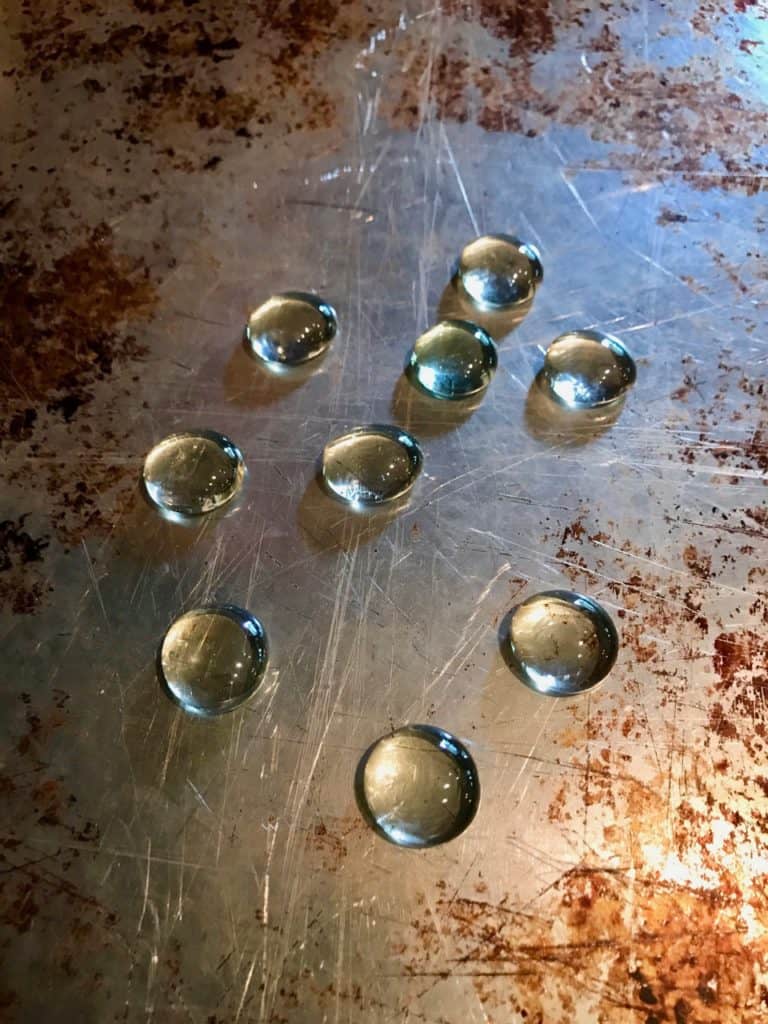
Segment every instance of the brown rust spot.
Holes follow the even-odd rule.
[[[734,722],[727,717],[723,706],[719,701],[710,708],[708,720],[708,725],[713,734],[724,739],[736,739],[738,736],[738,731]]]
[[[574,541],[581,541],[586,529],[583,524],[583,519],[580,518],[575,520],[564,528],[560,543],[564,546],[571,537]]]
[[[441,10],[446,15],[473,24],[479,24],[495,38],[508,44],[509,56],[518,58],[533,53],[545,52],[552,49],[555,43],[555,23],[558,12],[555,5],[548,0],[534,0],[526,3],[521,0],[482,0],[470,3],[465,0],[445,0]],[[570,4],[575,21],[578,17],[576,12],[584,4]]]
[[[714,642],[713,667],[720,680],[719,689],[729,689],[741,673],[749,673],[758,668],[764,672],[767,668],[768,650],[764,641],[754,631],[742,631],[723,632],[718,635]]]
[[[656,223],[662,226],[673,224],[677,224],[686,223],[689,219],[687,215],[681,212],[671,210],[667,208],[662,208],[656,219]]]
[[[741,894],[738,889],[714,890],[668,881],[653,872],[638,877],[623,870],[584,866],[569,870],[554,884],[545,908],[538,906],[536,915],[517,912],[507,899],[495,902],[462,898],[437,898],[435,911],[441,939],[432,942],[436,927],[427,918],[415,920],[417,958],[411,962],[410,973],[470,977],[489,1020],[502,1022],[510,1006],[526,1009],[526,1018],[561,1024],[574,1019],[575,1004],[600,1024],[646,1024],[651,1006],[659,1021],[694,1020],[703,1024],[722,1024],[724,1013],[738,1013],[741,1024],[755,1024],[762,1019],[761,994],[753,974],[765,964],[766,941],[749,939],[741,920]]]
[[[37,704],[29,694],[19,695],[24,711],[25,732],[7,756],[0,787],[4,808],[4,831],[0,844],[0,951],[13,949],[18,935],[34,930],[38,940],[51,952],[46,962],[54,985],[87,971],[88,952],[108,949],[113,941],[117,917],[79,885],[66,878],[67,870],[90,846],[97,847],[101,834],[97,823],[85,817],[78,800],[70,790],[63,775],[52,774],[50,742],[67,723],[68,694],[58,689]],[[44,847],[34,841],[36,833],[45,835]]]
[[[17,519],[0,522],[0,608],[6,609],[15,614],[28,614],[36,611],[44,597],[46,588],[45,580],[36,564],[41,562],[49,541],[46,536],[34,538],[24,529],[25,515]]]
[[[112,433],[96,400],[98,385],[142,360],[146,350],[126,325],[149,318],[157,302],[156,290],[143,263],[116,252],[110,228],[99,225],[53,259],[36,262],[20,242],[21,232],[16,233],[15,254],[7,256],[0,269],[0,302],[4,309],[0,336],[6,355],[0,367],[0,389],[7,412],[3,427],[9,442],[27,445],[27,452],[35,458],[39,484],[50,496],[51,525],[58,539],[76,543],[85,531],[102,522],[102,513],[115,485],[135,470],[124,458],[111,464],[104,447],[120,448],[123,432]],[[46,593],[43,577],[29,563],[39,563],[48,544],[48,537],[35,538],[22,528],[24,519],[0,525],[0,602],[18,614],[36,610]],[[55,429],[56,421],[68,423],[71,451],[80,452],[80,458],[62,457]],[[99,458],[82,457],[94,446],[92,418],[100,413]],[[24,470],[6,470],[10,482],[25,485]]]
[[[323,870],[334,873],[343,869],[351,848],[367,836],[367,829],[361,818],[355,815],[332,819],[327,818],[317,823],[308,830],[306,838],[307,849],[318,861]]]
[[[627,59],[621,35],[611,29],[612,11],[606,11],[606,22],[593,40],[574,43],[586,54],[592,73],[571,77],[563,87],[538,87],[532,75],[533,56],[560,45],[569,46],[569,33],[580,28],[584,8],[541,3],[527,6],[522,30],[517,6],[482,4],[478,15],[477,6],[455,3],[447,9],[461,20],[476,14],[494,38],[508,42],[507,56],[493,56],[487,51],[483,62],[467,59],[474,48],[468,40],[443,47],[438,58],[434,58],[431,38],[408,39],[397,53],[408,76],[393,77],[387,108],[396,125],[415,128],[429,116],[462,122],[472,120],[490,131],[512,131],[536,136],[554,122],[579,127],[597,142],[622,145],[622,153],[610,156],[610,165],[647,174],[652,153],[654,174],[682,173],[693,187],[733,189],[753,194],[759,191],[764,167],[756,153],[762,139],[762,110],[730,88],[722,71],[706,57],[693,58],[683,67],[644,66]],[[723,174],[708,173],[708,166],[715,157],[724,168]],[[673,215],[661,223],[683,222]],[[707,89],[701,89],[697,77],[707,80]]]
[[[27,19],[18,38],[25,59],[10,73],[21,80],[30,76],[53,82],[63,71],[83,70],[82,84],[89,101],[123,113],[122,125],[105,117],[96,130],[110,132],[131,145],[149,146],[158,158],[192,172],[201,162],[168,146],[167,136],[176,124],[195,124],[234,145],[249,145],[253,137],[281,139],[295,131],[343,127],[346,101],[344,87],[325,72],[330,67],[362,71],[376,63],[383,86],[380,109],[398,127],[416,128],[426,117],[474,122],[488,130],[538,135],[554,123],[580,127],[598,142],[623,146],[609,161],[628,170],[684,173],[694,187],[722,187],[757,193],[765,169],[757,155],[762,136],[763,110],[729,87],[727,71],[705,53],[678,67],[644,66],[625,52],[633,47],[624,11],[605,3],[599,25],[586,37],[594,7],[584,0],[564,5],[545,0],[525,4],[517,0],[448,0],[401,27],[401,9],[344,0],[295,0],[283,5],[267,4],[251,11],[245,28],[240,5],[228,0],[193,9],[181,0],[145,0],[108,18],[96,5],[78,8],[59,0]],[[569,75],[566,82],[535,83],[533,62],[559,47],[585,53],[590,73]],[[705,30],[726,11],[702,5],[702,16],[693,22]],[[661,223],[681,223],[680,215],[662,216]],[[723,168],[722,174],[709,171],[713,157]],[[675,25],[671,15],[661,31]],[[754,41],[744,39],[745,53]]]
[[[0,368],[0,388],[7,398],[48,405],[48,410],[69,422],[80,407],[91,401],[93,384],[110,376],[116,366],[141,358],[146,352],[134,337],[120,330],[120,322],[128,318],[146,317],[156,302],[156,293],[142,264],[115,253],[110,228],[101,224],[78,244],[54,260],[50,268],[37,264],[22,250],[0,267],[0,302],[5,312],[0,328],[0,337],[7,354]],[[33,430],[34,416],[27,426]],[[20,414],[29,420],[26,409]]]
[[[26,56],[14,73],[20,78],[34,75],[47,82],[72,69],[88,69],[83,84],[89,99],[109,103],[110,110],[120,109],[123,119],[117,127],[102,127],[130,145],[149,146],[179,169],[192,170],[198,165],[168,146],[167,129],[177,124],[190,124],[246,140],[263,135],[271,125],[277,138],[298,130],[324,129],[334,124],[342,97],[326,88],[325,62],[348,46],[352,54],[382,24],[377,11],[341,0],[294,0],[286,5],[267,5],[249,12],[248,32],[243,27],[241,6],[229,1],[192,11],[182,0],[161,4],[145,0],[135,8],[116,12],[114,20],[92,5],[71,17],[70,4],[60,1],[26,22],[18,38]],[[232,80],[246,83],[244,88],[232,87]]]
[[[711,578],[712,570],[712,560],[711,556],[701,554],[694,544],[687,544],[683,550],[683,561],[692,574],[700,579],[707,580]]]

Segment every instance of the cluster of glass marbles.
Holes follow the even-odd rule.
[[[379,835],[404,847],[428,847],[454,838],[470,824],[477,810],[480,791],[478,772],[470,753],[454,736],[432,725],[406,725],[377,740],[360,759],[354,789],[363,817]],[[192,716],[211,717],[233,710],[252,696],[264,678],[268,655],[266,631],[254,614],[230,604],[192,609],[175,620],[164,635],[158,654],[158,676],[167,695]],[[551,696],[572,696],[593,688],[610,672],[618,652],[618,635],[609,614],[592,598],[565,591],[536,593],[509,613],[504,643],[504,657],[511,671],[532,690]],[[204,515],[233,500],[245,479],[245,461],[235,442],[209,429],[174,434],[160,441],[146,456],[141,480],[146,497],[167,516],[182,519]],[[329,442],[322,453],[320,479],[330,495],[355,509],[369,510],[404,497],[415,484],[423,464],[422,446],[410,433],[394,425],[361,426]],[[561,334],[546,349],[541,379],[551,399],[572,411],[617,405],[635,381],[636,365],[620,340],[592,329]],[[434,399],[460,402],[486,391],[498,366],[498,347],[486,329],[466,319],[445,319],[426,331],[415,342],[404,365],[408,381]],[[270,298],[250,314],[245,333],[249,352],[275,372],[287,372],[322,356],[338,332],[338,317],[331,304],[310,293],[287,292]],[[457,286],[478,310],[501,311],[530,303],[543,279],[543,264],[535,246],[499,233],[478,238],[463,248],[456,267]]]

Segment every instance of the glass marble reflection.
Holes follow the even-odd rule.
[[[202,430],[170,435],[153,447],[146,457],[143,468],[142,479],[146,493],[153,503],[164,511],[185,516],[195,516],[213,511],[231,500],[240,489],[245,473],[243,456],[235,444],[227,437],[214,431]]]

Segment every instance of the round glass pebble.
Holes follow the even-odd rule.
[[[145,459],[142,478],[145,491],[154,504],[165,511],[186,516],[194,516],[213,511],[231,500],[241,487],[245,472],[243,456],[235,444],[227,437],[214,431],[202,430],[170,435],[153,447]]]
[[[490,336],[480,327],[466,320],[444,320],[420,336],[415,343],[409,357],[406,371],[409,378],[432,396],[443,399],[462,399],[487,389],[498,364],[497,348]]]
[[[251,352],[266,363],[283,367],[296,366],[318,357],[327,349],[337,332],[338,322],[336,313],[332,306],[315,295],[301,292],[289,292],[273,296],[251,313],[246,330],[246,336]]]
[[[391,426],[372,426],[358,428],[330,442],[323,451],[321,475],[325,487],[336,497],[354,507],[372,507],[392,501],[405,495],[413,486],[422,468],[423,456],[418,442],[407,431]]]
[[[493,234],[480,237],[465,246],[459,258],[458,275],[464,291],[477,305],[495,308],[509,307],[532,299],[536,289],[543,279],[543,268],[540,255],[535,246],[508,235]]]
[[[509,665],[520,680],[539,693],[554,696],[570,696],[589,690],[602,680],[612,668],[618,654],[619,642],[615,627],[608,613],[594,599],[566,591],[548,591],[533,595],[513,610],[510,616],[506,655]]]
[[[636,367],[633,359],[621,341],[612,335],[592,330],[568,332],[555,339],[547,348],[543,369],[543,378],[548,390],[556,401],[571,409],[589,409],[616,402],[629,390],[636,380]]]
[[[188,713],[204,717],[212,717],[233,710],[252,696],[262,680],[267,663],[267,644],[265,631],[260,621],[247,611],[233,606],[224,605],[201,608],[188,612],[174,621],[162,639],[158,660],[158,672],[161,682],[169,696]]]
[[[430,847],[452,840],[466,829],[476,814],[480,796],[478,773],[471,755],[455,737],[441,729],[427,725],[409,725],[379,739],[365,754],[358,767],[355,786],[358,805],[366,821],[382,837],[399,846],[414,848]]]

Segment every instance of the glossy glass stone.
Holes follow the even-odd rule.
[[[184,516],[196,516],[215,510],[232,499],[241,487],[245,472],[243,456],[235,444],[227,437],[214,431],[202,430],[170,435],[153,447],[145,459],[142,478],[146,493],[153,503],[162,510]]]
[[[355,783],[358,805],[366,821],[382,837],[399,846],[414,848],[431,847],[454,839],[468,827],[476,814],[480,797],[478,773],[471,755],[455,737],[441,729],[428,725],[408,725],[380,738],[365,754],[358,767]]]
[[[321,474],[324,485],[334,496],[354,507],[372,507],[392,501],[405,495],[413,486],[422,468],[423,458],[419,444],[408,432],[393,426],[371,426],[358,428],[330,442],[323,452]]]
[[[267,641],[263,625],[250,612],[233,606],[223,605],[196,609],[181,616],[172,623],[162,641],[158,658],[158,675],[168,695],[188,713],[204,717],[216,716],[235,709],[251,697],[261,682],[267,663]]]
[[[553,398],[566,407],[576,409],[594,408],[616,402],[631,388],[636,379],[636,366],[631,356],[621,341],[614,336],[593,330],[567,332],[556,339],[547,348],[543,369],[543,379]]]
[[[519,679],[537,692],[552,696],[570,696],[589,690],[600,682],[610,671],[617,657],[619,646],[618,634],[608,613],[593,599],[576,593],[555,590],[534,594],[510,613],[508,635],[505,639],[507,663]]]
[[[471,322],[460,320],[445,320],[430,329],[418,338],[410,354],[406,370],[408,377],[425,391],[436,398],[459,400],[481,392],[487,388],[498,365],[498,356],[495,343],[485,331]]]
[[[286,367],[299,365],[316,358],[327,349],[337,332],[338,322],[336,313],[331,305],[315,295],[301,292],[286,292],[270,298],[256,309],[250,316],[246,330],[246,337],[251,351],[258,358],[269,364]]]
[[[460,255],[458,266],[458,276],[464,290],[473,301],[482,307],[503,308],[530,301],[543,278],[543,267],[540,254],[535,246],[505,234],[490,234],[476,239],[465,246]]]

